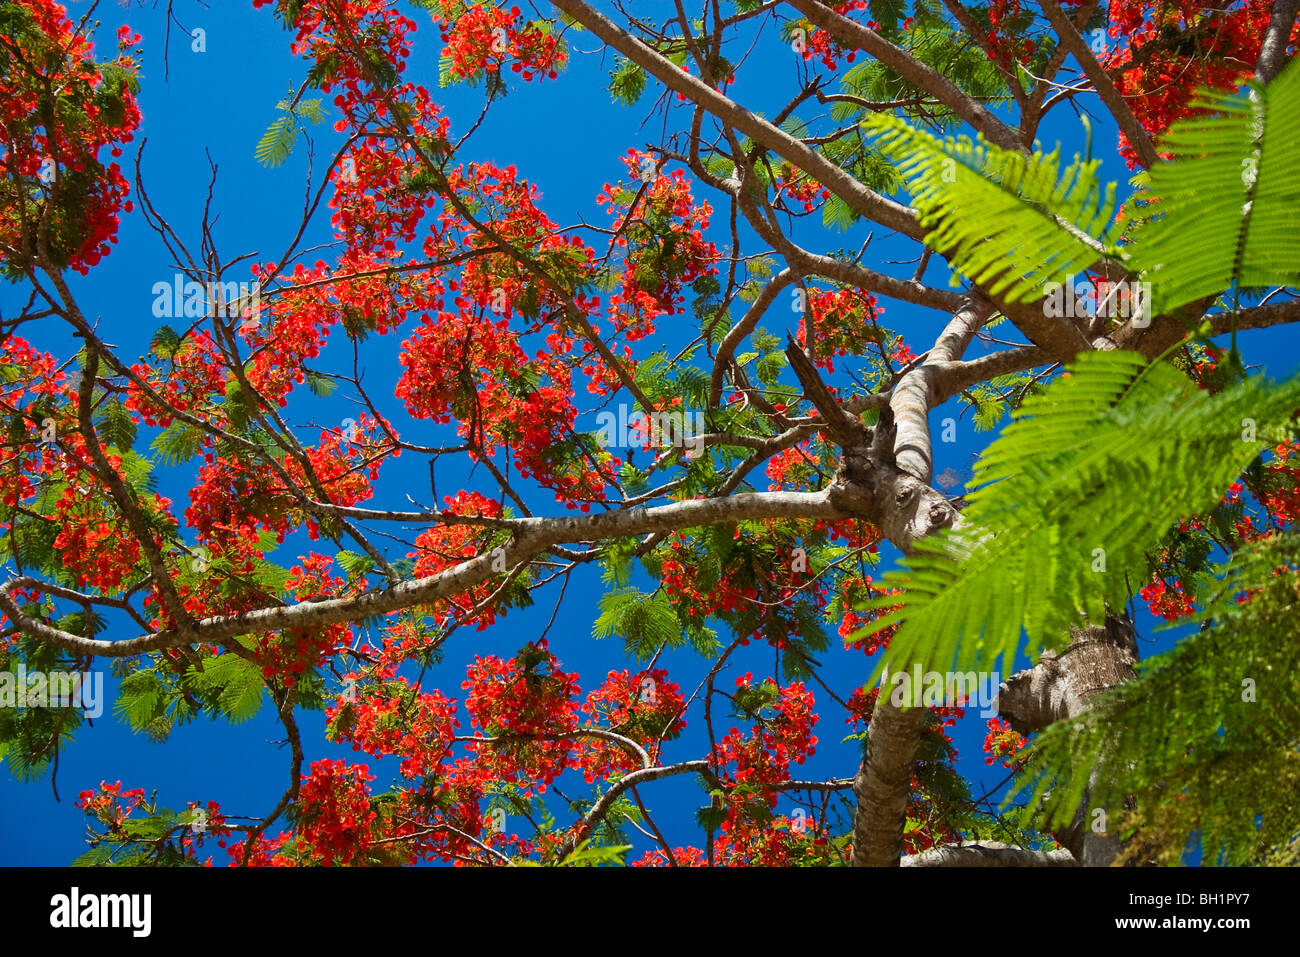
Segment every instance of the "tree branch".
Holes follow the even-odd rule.
[[[747,110],[699,79],[685,72],[659,53],[615,24],[583,0],[552,0],[553,4],[606,43],[677,93],[682,94],[737,130],[798,166],[842,199],[859,214],[915,239],[921,239],[921,230],[914,211],[876,193],[805,144]]]
[[[904,857],[901,861],[902,867],[1078,867],[1078,862],[1068,850],[1063,848],[1048,852],[1031,850],[998,842],[964,841],[958,844],[933,847],[921,853]]]
[[[1257,63],[1255,77],[1261,82],[1266,84],[1271,82],[1288,62],[1286,52],[1297,21],[1297,11],[1300,6],[1300,0],[1274,0],[1269,24],[1266,31]]]
[[[1014,131],[1007,126],[992,112],[966,94],[948,78],[863,25],[841,15],[817,0],[788,0],[809,21],[843,42],[865,51],[911,83],[927,91],[994,144],[1006,149],[1019,152],[1024,149]]]
[[[1042,0],[1042,8],[1063,43],[1073,55],[1136,152],[1143,167],[1149,169],[1158,161],[1158,155],[1147,133],[1119,93],[1110,77],[1101,66],[1070,20],[1062,11],[1056,0]]]
[[[816,493],[775,492],[740,494],[721,498],[697,499],[649,508],[634,508],[591,515],[520,519],[516,533],[500,553],[486,552],[441,572],[352,597],[302,603],[204,619],[182,634],[171,630],[120,641],[95,640],[65,632],[26,616],[5,590],[0,589],[0,608],[22,632],[78,655],[122,657],[200,642],[220,642],[238,636],[288,628],[317,628],[330,624],[352,621],[450,597],[498,575],[494,566],[510,568],[533,559],[554,544],[600,540],[763,518],[841,519],[851,517],[827,489]]]

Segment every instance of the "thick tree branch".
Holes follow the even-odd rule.
[[[1287,48],[1296,25],[1300,0],[1274,0],[1269,24],[1266,31],[1257,63],[1255,77],[1261,82],[1266,84],[1272,81],[1287,63]]]
[[[701,80],[685,72],[582,0],[552,0],[553,4],[606,43],[677,93],[681,93],[738,131],[793,163],[841,198],[860,215],[915,239],[921,239],[921,230],[914,211],[882,196],[866,187],[848,173],[820,155],[817,151],[740,106]]]
[[[924,89],[996,145],[1008,150],[1021,151],[1023,147],[1015,133],[992,112],[965,93],[947,77],[912,56],[865,26],[837,13],[817,0],[790,0],[790,4],[812,23],[843,42],[865,51],[914,85]]]
[[[892,392],[890,404],[896,428],[894,453],[897,466],[928,485],[931,479],[933,463],[928,416],[936,398],[934,387],[935,370],[938,365],[958,360],[980,327],[989,319],[993,306],[981,297],[970,300],[954,315],[922,364],[903,376]]]
[[[1158,156],[1150,138],[1088,46],[1055,0],[1042,0],[1042,8],[1063,43],[1073,55],[1136,152],[1143,167],[1149,169],[1157,162]]]
[[[120,657],[177,647],[194,642],[221,642],[238,636],[288,628],[317,628],[330,624],[351,621],[432,602],[458,594],[501,573],[493,568],[510,568],[535,558],[550,546],[568,542],[584,542],[762,518],[834,519],[851,517],[829,490],[813,493],[775,492],[731,495],[727,497],[692,500],[649,508],[634,508],[591,515],[520,519],[513,539],[498,552],[487,552],[439,573],[352,597],[296,604],[204,619],[184,633],[167,631],[120,641],[104,641],[67,633],[24,615],[6,588],[0,588],[0,608],[22,632],[72,653],[91,656]]]
[[[1007,679],[998,695],[998,711],[1018,733],[1027,735],[1055,722],[1071,720],[1086,711],[1095,696],[1134,677],[1138,654],[1134,629],[1128,619],[1110,614],[1104,624],[1071,628],[1070,644],[1060,653],[1044,652],[1038,664]],[[1106,866],[1120,851],[1120,839],[1103,828],[1094,830],[1085,800],[1070,827],[1056,836],[1084,866]],[[1095,775],[1097,769],[1081,768],[1077,772]]]
[[[998,842],[963,841],[959,844],[934,847],[918,854],[905,857],[900,861],[902,867],[1077,867],[1078,863],[1069,850],[1062,848],[1050,852],[1031,850]]]
[[[894,426],[892,449],[896,469],[911,481],[900,485],[895,499],[901,510],[911,508],[914,520],[891,539],[905,554],[911,552],[917,540],[961,521],[958,512],[929,486],[932,462],[928,416],[933,400],[928,362],[945,363],[957,360],[993,310],[983,297],[968,301],[948,323],[925,362],[904,376],[892,392],[889,408]],[[899,709],[887,695],[880,695],[869,725],[867,754],[854,786],[858,801],[855,817],[852,862],[854,866],[898,866],[917,745],[928,722],[928,712],[922,708]]]

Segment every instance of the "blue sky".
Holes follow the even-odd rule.
[[[225,258],[256,251],[258,262],[277,256],[294,233],[302,210],[306,153],[302,143],[284,166],[265,170],[252,157],[256,142],[276,115],[275,102],[300,83],[306,68],[288,53],[288,38],[266,10],[255,11],[247,0],[221,0],[208,7],[180,0],[176,11],[185,28],[205,30],[206,52],[192,52],[189,37],[173,24],[169,79],[163,82],[163,4],[128,10],[107,1],[99,6],[101,49],[109,51],[117,24],[127,22],[144,36],[142,128],[127,156],[147,137],[143,174],[153,202],[186,241],[195,245],[211,158],[219,167],[213,207],[221,212],[214,236]],[[163,746],[135,734],[110,711],[117,681],[106,674],[110,705],[59,760],[57,803],[48,780],[24,784],[0,776],[0,864],[65,864],[85,849],[75,795],[105,779],[157,791],[164,807],[216,799],[228,814],[261,815],[276,803],[287,782],[288,754],[275,744],[283,735],[269,708],[242,726],[201,720],[176,730]],[[467,146],[462,158],[513,164],[542,191],[541,206],[559,224],[606,221],[594,200],[604,184],[627,175],[619,156],[660,139],[661,119],[642,125],[655,89],[634,109],[612,105],[605,85],[612,62],[588,34],[570,35],[574,63],[556,82],[514,85]],[[165,249],[137,212],[124,218],[117,248],[92,274],[71,283],[83,308],[125,358],[145,353],[158,322],[150,313],[153,285],[175,273]],[[619,640],[593,641],[590,630],[602,584],[594,568],[576,574],[549,637],[565,668],[583,675],[583,694],[600,684],[606,670],[630,668]],[[510,655],[546,627],[557,593],[554,588],[538,593],[534,608],[513,612],[487,632],[459,631],[425,684],[459,697],[465,666],[477,654]],[[797,60],[770,30],[731,93],[775,111],[796,83]],[[413,11],[419,29],[409,77],[426,83],[445,107],[455,137],[475,121],[483,92],[466,86],[437,90],[438,34],[425,13]],[[438,444],[440,429],[410,420],[392,394],[397,347],[414,325],[410,320],[399,333],[370,341],[362,352],[367,385],[411,441]],[[643,788],[643,794],[671,843],[702,846],[703,836],[691,819],[705,794],[685,775]],[[850,776],[857,766],[857,744],[839,742],[848,730],[837,707],[819,694],[821,746],[799,778]],[[427,463],[410,453],[384,466],[374,504],[405,507],[408,492],[429,505]],[[983,761],[984,721],[972,713],[955,730],[960,769],[971,777],[976,792],[1002,777]],[[905,334],[916,352],[926,347],[945,320],[939,313],[884,300],[886,325]],[[966,417],[953,444],[935,443],[935,474],[951,468],[968,475],[975,455],[988,438],[975,433]],[[860,655],[836,648],[825,657],[824,679],[843,697],[862,684],[870,668]],[[1292,369],[1295,343],[1292,333],[1273,332],[1246,338],[1247,360],[1275,356],[1274,376]],[[341,395],[290,406],[294,423],[336,424],[356,412]],[[323,715],[306,711],[299,716],[308,759],[357,756],[322,739]],[[818,226],[797,231],[814,248],[858,248],[871,228],[861,223],[840,236]],[[711,664],[684,651],[663,657],[672,679],[690,692]],[[719,688],[746,671],[771,673],[772,650],[752,645],[734,658]],[[701,757],[706,749],[698,707],[683,738],[667,749],[666,761]],[[1125,181],[1129,173],[1113,151],[1114,127],[1098,122],[1093,150],[1107,158],[1102,175]],[[446,496],[462,486],[492,494],[482,471],[471,478],[448,463],[439,466],[438,493]],[[190,466],[159,472],[160,490],[183,510],[194,471]],[[66,359],[74,350],[61,328],[23,332],[38,346]],[[867,261],[874,265],[911,254],[878,231]],[[1078,126],[1064,109],[1048,134],[1065,139],[1068,155],[1082,140]],[[1139,608],[1143,658],[1170,644],[1171,636],[1152,641],[1152,619]],[[381,791],[396,774],[394,762],[377,763],[360,755],[377,776],[371,787]],[[318,128],[317,173],[338,140],[328,125]],[[275,559],[290,566],[308,545],[303,537],[289,539]],[[22,305],[22,289],[0,288],[0,307],[8,314]],[[326,210],[315,222],[307,244],[332,240]],[[688,341],[685,329],[659,323],[668,346]],[[554,513],[549,494],[532,497],[540,513]],[[717,215],[712,237],[726,243],[724,215]],[[783,317],[775,310],[764,325],[780,335]],[[934,413],[934,422],[959,413],[954,402]],[[579,418],[579,428],[597,428],[589,406]],[[939,286],[947,277],[936,263],[926,278]],[[344,351],[336,347],[318,363],[327,369]],[[561,781],[566,794],[583,793],[581,782]],[[681,128],[686,113],[675,110],[669,128]],[[145,448],[154,433],[143,428],[136,448]],[[68,12],[78,17],[89,4],[72,1]],[[700,186],[695,196],[723,205]],[[902,276],[911,268],[884,266]]]

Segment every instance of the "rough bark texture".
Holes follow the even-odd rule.
[[[1300,0],[1274,0],[1270,20],[1261,48],[1256,67],[1256,78],[1266,84],[1272,81],[1288,61],[1286,51],[1290,36],[1295,26],[1300,5]]]
[[[992,112],[966,94],[946,76],[924,63],[864,25],[839,14],[819,0],[790,0],[791,4],[812,23],[845,44],[864,51],[917,86],[925,90],[997,145],[1010,150],[1019,150],[1020,144],[1015,133]]]
[[[932,370],[958,358],[991,312],[991,306],[982,299],[968,300],[951,320],[924,363],[901,378],[868,447],[846,446],[835,488],[839,488],[836,499],[845,509],[867,515],[887,539],[907,555],[919,539],[960,523],[960,512],[943,496],[929,486],[932,460],[928,415],[934,396]],[[866,758],[855,780],[856,807],[852,861],[853,866],[898,866],[901,857],[905,817],[917,744],[929,717],[924,708],[899,709],[884,695],[878,701],[868,729]]]
[[[638,65],[675,92],[683,94],[738,131],[794,163],[850,205],[856,212],[913,238],[921,238],[922,231],[913,211],[873,191],[803,142],[740,106],[698,78],[685,72],[610,20],[583,0],[553,0],[554,5],[580,23],[602,41]]]
[[[998,842],[962,842],[958,844],[931,848],[921,853],[903,858],[900,865],[904,867],[1078,867],[1079,863],[1067,849],[1059,849],[1048,852],[1031,850]]]
[[[1128,618],[1110,615],[1103,625],[1071,628],[1071,642],[1060,654],[1045,652],[1036,667],[1014,674],[1004,683],[998,699],[999,712],[1020,734],[1029,734],[1057,721],[1072,719],[1086,711],[1095,696],[1134,677],[1138,654],[1134,629]],[[1118,838],[1105,831],[1098,833],[1091,829],[1091,818],[1086,800],[1070,826],[1056,837],[1083,866],[1108,866],[1121,849]]]
[[[855,780],[854,789],[857,801],[855,813],[853,850],[851,861],[853,866],[897,866],[900,862],[907,804],[910,795],[916,747],[928,719],[928,712],[923,708],[898,709],[882,694],[872,717],[868,731],[867,755]]]

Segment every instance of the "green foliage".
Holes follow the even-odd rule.
[[[255,152],[255,159],[264,166],[273,167],[281,165],[288,157],[298,136],[298,127],[290,116],[282,116],[273,121],[258,142]]]
[[[1121,807],[1130,796],[1138,808],[1129,825],[1141,823],[1140,853],[1176,865],[1186,847],[1197,838],[1206,863],[1249,865],[1286,851],[1300,835],[1300,807],[1294,799],[1300,779],[1300,648],[1295,639],[1295,622],[1300,612],[1300,536],[1290,533],[1249,545],[1216,571],[1218,594],[1195,619],[1205,626],[1169,652],[1142,664],[1138,678],[1112,689],[1075,721],[1049,727],[1025,753],[1027,766],[1009,800],[1027,792],[1034,807],[1045,797],[1048,822],[1068,823],[1085,795],[1090,776],[1070,769],[1099,768],[1087,799],[1092,806]]]
[[[0,654],[0,760],[17,781],[37,780],[51,769],[58,755],[66,749],[85,720],[83,712],[66,702],[61,706],[52,696],[70,689],[75,674],[57,654],[37,653],[28,640],[20,659],[10,653]],[[17,678],[19,659],[25,664],[28,683],[27,688],[19,688]],[[41,672],[43,676],[39,683],[31,683],[34,672]]]
[[[339,551],[335,556],[335,560],[349,577],[358,577],[369,573],[373,567],[373,561],[369,556],[344,549]]]
[[[237,380],[232,377],[225,385],[225,401],[222,406],[226,414],[229,428],[239,434],[244,434],[248,432],[254,410],[254,403],[245,396],[241,387]]]
[[[739,685],[732,697],[731,715],[737,718],[757,721],[771,716],[770,706],[780,697],[780,689],[772,680],[766,680],[762,683]]]
[[[707,832],[716,832],[721,828],[726,816],[726,805],[720,802],[724,795],[722,791],[716,790],[709,795],[718,799],[717,803],[712,803],[699,807],[695,814],[695,822],[701,829]]]
[[[707,404],[709,385],[709,375],[704,369],[690,364],[694,350],[671,361],[666,351],[660,350],[638,363],[634,375],[635,381],[647,398],[659,403],[665,403],[679,397],[685,401],[688,407],[701,408]]]
[[[632,849],[632,845],[606,846],[595,845],[590,840],[584,840],[560,860],[553,862],[550,866],[575,866],[586,867],[609,866],[622,866],[625,854]],[[536,862],[516,859],[512,861],[512,866],[543,866]]]
[[[156,436],[151,445],[151,449],[160,456],[164,465],[173,466],[185,463],[196,455],[202,447],[204,433],[196,427],[180,421],[175,421]]]
[[[321,100],[313,98],[299,101],[294,111],[296,115],[304,117],[313,124],[320,124],[326,121],[328,117],[323,108]],[[277,106],[282,109],[289,109],[288,105],[284,100]]]
[[[813,675],[813,667],[819,663],[815,656],[829,650],[829,638],[823,626],[820,611],[808,600],[795,600],[790,602],[785,610],[794,623],[792,634],[799,636],[786,639],[787,643],[781,654],[781,666],[782,680],[787,682],[808,680]],[[776,639],[784,637],[784,617],[773,613],[764,620],[769,639],[776,643]]]
[[[679,647],[686,642],[672,603],[661,593],[646,593],[634,588],[623,588],[604,594],[599,601],[599,613],[592,629],[593,637],[598,639],[614,636],[623,638],[627,655],[637,661],[649,660],[661,647]]]
[[[609,87],[613,100],[627,106],[632,106],[639,100],[645,89],[647,82],[647,76],[644,70],[634,62],[618,57],[615,68],[610,74],[611,78]]]
[[[204,819],[198,807],[179,812],[157,806],[156,795],[139,806],[132,807],[130,816],[111,825],[111,829],[100,831],[95,839],[90,840],[90,849],[72,862],[73,867],[200,866],[195,857],[186,854],[182,842],[184,837],[202,833],[201,829],[191,827]],[[97,821],[98,827],[104,827],[106,823],[102,818]]]
[[[1143,224],[1134,235],[1133,261],[1153,283],[1154,314],[1162,314],[1227,289],[1247,290],[1300,283],[1300,232],[1295,229],[1295,212],[1300,204],[1300,100],[1300,65],[1293,63],[1265,90],[1252,83],[1248,94],[1205,90],[1194,104],[1212,112],[1178,120],[1160,140],[1160,150],[1174,154],[1175,161],[1157,163],[1151,170],[1136,213]]]
[[[183,341],[178,333],[168,325],[163,325],[155,333],[151,341],[150,351],[159,359],[169,359],[175,357],[179,351]]]
[[[198,666],[191,666],[186,673],[187,683],[200,695],[209,701],[213,717],[221,716],[236,724],[241,723],[255,716],[263,704],[263,674],[258,665],[232,653],[226,653],[219,656],[203,659],[201,671]]]
[[[606,585],[617,588],[624,588],[630,584],[634,567],[632,563],[634,555],[640,543],[635,536],[610,540],[604,547],[601,561],[602,571],[602,578]],[[626,473],[629,467],[625,465],[624,472]]]
[[[306,369],[305,377],[307,386],[311,393],[318,397],[327,397],[333,393],[337,387],[337,381],[332,377]]]
[[[229,652],[216,656],[194,657],[181,675],[169,663],[159,663],[148,657],[141,659],[135,668],[122,679],[114,711],[134,731],[148,735],[156,743],[166,740],[175,724],[185,724],[204,712],[214,720],[221,718],[237,725],[257,715],[264,700],[264,680],[260,666]],[[300,683],[311,684],[313,675],[299,675]]]
[[[130,413],[121,401],[112,400],[107,402],[101,407],[99,419],[96,424],[97,431],[102,444],[115,446],[119,452],[129,451],[133,445],[137,429]]]
[[[156,718],[162,715],[166,703],[167,687],[152,669],[142,669],[126,677],[121,683],[117,700],[114,706],[115,713],[134,730],[142,731]]]
[[[1004,672],[1009,674],[1024,629],[1027,655],[1061,644],[1081,613],[1099,622],[1107,608],[1124,604],[1130,582],[1145,577],[1148,550],[1181,516],[1214,506],[1224,490],[1280,431],[1300,402],[1300,377],[1277,386],[1254,376],[1212,397],[1166,363],[1151,364],[1135,352],[1084,353],[1069,371],[1015,411],[1012,422],[979,459],[963,527],[917,542],[917,553],[904,561],[908,572],[887,574],[886,584],[906,585],[905,595],[874,600],[867,607],[882,608],[901,602],[903,610],[887,613],[868,626],[866,634],[902,622],[881,662],[895,671],[921,661],[927,670],[967,670],[976,662],[989,666],[1002,655]],[[1257,439],[1247,431],[1248,419],[1257,423]]]
[[[292,101],[285,99],[278,102],[276,108],[285,114],[272,122],[257,144],[254,157],[261,165],[271,168],[281,165],[289,156],[303,127],[301,121],[302,117],[314,124],[324,123],[327,118],[320,99],[311,99]]]
[[[1208,864],[1295,863],[1300,836],[1294,793],[1300,781],[1300,661],[1294,640],[1300,541],[1290,532],[1244,547],[1225,566],[1211,567],[1209,540],[1169,529],[1185,516],[1196,515],[1230,542],[1242,506],[1220,500],[1224,488],[1246,470],[1259,477],[1258,452],[1293,435],[1300,377],[1276,385],[1231,365],[1205,389],[1194,388],[1184,361],[1150,363],[1137,353],[1087,353],[1061,378],[1041,389],[1030,382],[994,382],[967,395],[979,417],[1000,415],[1006,387],[1030,393],[980,460],[962,527],[919,543],[903,574],[886,576],[886,584],[906,584],[903,596],[871,601],[867,607],[887,612],[865,630],[901,626],[880,664],[895,670],[917,660],[934,671],[1011,663],[1019,649],[1030,655],[1063,644],[1071,627],[1122,605],[1133,582],[1146,580],[1153,548],[1162,556],[1159,569],[1178,575],[1201,606],[1201,630],[1141,667],[1139,677],[1096,699],[1084,715],[1043,731],[1028,752],[1013,798],[1027,794],[1026,811],[1044,810],[1048,826],[1068,825],[1086,801],[1113,814],[1112,829],[1134,838],[1123,853],[1129,861],[1176,864],[1197,844]],[[1213,112],[1178,123],[1160,145],[1175,154],[1141,181],[1128,260],[1155,289],[1151,314],[1163,314],[1229,289],[1232,302],[1261,288],[1297,283],[1300,246],[1289,226],[1300,192],[1289,180],[1300,116],[1300,71],[1292,66],[1272,87],[1243,94],[1203,93],[1197,105]],[[971,245],[989,219],[973,215],[986,200],[994,217],[991,188],[961,175],[939,175],[955,148],[907,131],[895,137],[898,157],[916,168],[913,179],[935,248],[953,250],[955,265],[981,282],[998,274],[993,256],[1009,255],[1027,279],[1011,291],[1030,293],[1053,275],[1080,268],[1101,252],[1115,254],[1115,226],[1096,231],[1109,217],[1110,200],[1100,212],[1093,164],[1074,164],[1060,190],[1025,189],[1026,204],[1008,206],[983,250]],[[989,170],[987,146],[965,167]],[[998,230],[1015,219],[1024,227],[1014,237]],[[902,127],[896,120],[872,120],[887,133]]]
[[[856,133],[850,137],[844,137],[827,144],[822,151],[825,157],[837,163],[864,185],[878,192],[889,193],[899,189],[903,184],[903,179],[896,167],[877,151],[869,149],[861,135]],[[822,213],[823,225],[843,231],[860,218],[839,195],[832,194],[825,202]]]
[[[882,35],[896,43],[900,43],[915,57],[945,75],[971,96],[993,102],[1010,97],[1005,79],[997,66],[987,58],[979,47],[945,21],[946,13],[927,18],[919,4],[912,14],[916,22],[912,30],[904,32],[892,26],[909,14],[903,11],[906,5],[898,0],[887,0],[879,15],[873,9],[873,18],[883,25]],[[898,109],[902,116],[913,123],[938,124],[944,130],[959,125],[960,119],[925,91],[912,84],[883,63],[873,58],[865,58],[844,72],[840,80],[843,93],[872,104],[902,103]],[[838,123],[863,115],[868,108],[852,100],[834,103],[831,116]]]
[[[989,431],[1001,423],[1006,412],[1016,410],[1025,396],[1037,391],[1035,376],[1029,372],[1017,372],[994,378],[987,383],[977,384],[964,391],[959,398],[962,403],[971,407],[974,412],[973,422],[977,431]]]
[[[1097,174],[1101,160],[1076,161],[1062,171],[1058,152],[1027,156],[963,137],[942,140],[890,114],[877,113],[862,121],[865,128],[879,138],[880,151],[895,161],[907,181],[931,247],[949,257],[953,267],[1012,303],[1036,300],[1050,279],[1089,268],[1101,255],[1115,252],[1119,231],[1111,216],[1115,208],[1116,184],[1103,188]]]

